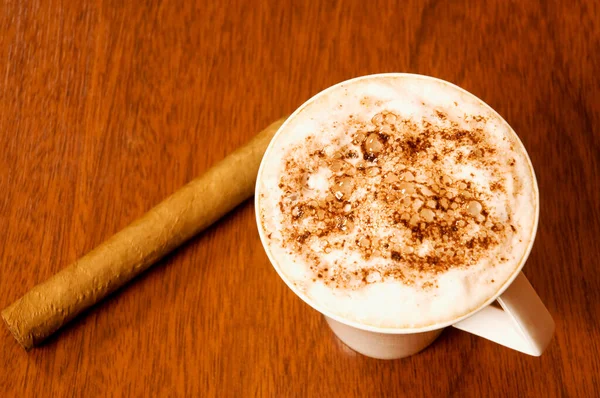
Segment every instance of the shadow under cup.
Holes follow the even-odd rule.
[[[358,77],[331,87],[316,95],[295,111],[281,127],[272,140],[259,169],[255,196],[257,221],[261,241],[272,264],[282,279],[299,297],[316,310],[323,314],[329,326],[339,339],[352,349],[366,356],[382,359],[395,359],[409,356],[419,352],[432,343],[441,333],[445,327],[452,326],[530,355],[539,356],[549,344],[554,332],[554,322],[540,299],[521,271],[531,250],[537,229],[539,214],[539,194],[532,165],[525,149],[514,131],[510,129],[516,140],[520,145],[531,172],[535,201],[535,218],[527,249],[513,272],[493,295],[481,305],[462,315],[451,320],[422,327],[393,329],[361,324],[341,317],[319,306],[296,287],[281,270],[271,252],[261,220],[261,210],[259,190],[266,160],[270,155],[270,149],[279,136],[286,133],[286,127],[290,121],[308,105],[338,86],[365,79],[380,79],[384,77],[425,80],[430,80],[453,88],[474,98],[476,97],[462,89],[448,82],[427,76],[397,73]],[[478,100],[501,120],[506,123],[490,106]],[[496,299],[499,305],[491,305]]]

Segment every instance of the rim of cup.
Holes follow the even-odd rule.
[[[539,220],[539,211],[540,205],[538,185],[534,169],[528,153],[519,137],[505,119],[490,106],[475,95],[456,85],[444,80],[426,75],[407,73],[382,73],[362,76],[343,81],[327,88],[314,95],[295,110],[280,127],[271,140],[264,155],[259,168],[255,189],[256,194],[259,190],[259,186],[267,158],[279,136],[284,135],[289,122],[293,119],[310,104],[330,92],[343,85],[347,85],[362,80],[390,77],[430,80],[446,85],[475,99],[479,102],[508,127],[509,133],[513,135],[527,161],[532,179],[532,187],[535,199],[535,215],[530,238],[524,254],[510,276],[491,297],[479,306],[458,317],[424,326],[399,328],[381,327],[365,324],[342,317],[321,306],[297,288],[281,269],[271,252],[260,218],[260,196],[255,194],[255,216],[261,242],[271,264],[279,276],[292,291],[307,304],[320,313],[339,322],[349,326],[368,331],[387,334],[404,334],[426,332],[447,327],[466,319],[491,304],[507,289],[522,270],[531,252],[537,232]]]

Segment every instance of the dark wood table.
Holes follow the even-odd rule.
[[[536,169],[541,193],[541,220],[537,240],[524,272],[556,320],[556,337],[541,358],[530,357],[450,328],[430,348],[411,358],[384,362],[357,355],[338,342],[321,317],[296,297],[276,275],[261,247],[250,201],[102,303],[85,313],[39,348],[26,353],[2,325],[0,329],[0,396],[318,396],[533,396],[600,396],[600,198],[598,185],[600,181],[600,10],[597,2],[415,1],[144,1],[5,1],[0,5],[0,265],[0,308],[4,307],[144,213],[156,203],[246,141],[272,121],[290,112],[319,90],[351,77],[379,72],[402,71],[431,75],[454,82],[486,101],[508,120],[523,140]]]

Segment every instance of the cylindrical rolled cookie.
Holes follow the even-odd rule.
[[[234,152],[173,194],[141,217],[90,252],[46,281],[37,285],[19,299],[2,311],[2,317],[18,342],[27,350],[40,343],[81,312],[99,301],[151,266],[155,262],[193,236],[206,228],[243,201],[252,196],[261,159],[272,137],[285,119],[281,119],[269,126],[248,143]]]

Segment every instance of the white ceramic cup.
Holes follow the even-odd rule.
[[[533,356],[540,356],[551,340],[554,333],[555,322],[529,282],[521,271],[529,255],[534,241],[539,219],[539,193],[532,164],[522,144],[520,144],[531,169],[536,201],[536,211],[534,225],[527,250],[511,277],[506,280],[499,291],[478,308],[451,321],[424,327],[395,329],[374,327],[369,325],[363,325],[343,318],[319,308],[305,295],[294,286],[280,269],[269,249],[265,234],[260,225],[260,213],[259,198],[256,194],[256,213],[260,237],[266,252],[275,269],[288,286],[305,302],[323,314],[329,325],[338,338],[353,350],[370,357],[382,359],[394,359],[410,356],[422,350],[432,343],[441,333],[445,327],[451,326],[487,339],[502,345]],[[394,73],[359,77],[355,79],[386,76],[414,77],[421,79],[431,79],[451,86],[470,95],[464,90],[450,83],[428,76]],[[290,120],[305,107],[330,90],[326,89],[309,100],[294,112],[288,120]],[[287,121],[280,128],[274,137],[272,143],[282,134],[286,134]],[[258,173],[257,190],[265,163],[264,159]],[[490,111],[495,112],[490,106],[486,105]],[[512,133],[518,138],[515,132],[511,129]],[[342,83],[348,84],[351,80]],[[498,305],[493,305],[496,300]]]

